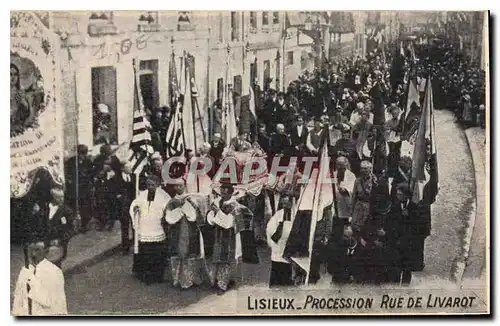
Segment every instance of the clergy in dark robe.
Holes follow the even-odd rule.
[[[283,257],[284,250],[292,227],[292,209],[290,200],[287,197],[282,199],[282,208],[276,212],[269,221],[266,228],[267,242],[271,250],[271,268],[269,284],[270,287],[279,286],[288,286],[293,284],[292,275],[292,266],[288,260]]]
[[[166,226],[167,250],[170,264],[169,265],[174,287],[178,286],[183,290],[202,283],[205,276],[204,261],[205,256],[204,251],[204,244],[200,226],[204,224],[204,218],[196,201],[191,200],[190,196],[185,194],[185,185],[182,180],[180,183],[174,186],[176,193],[174,197],[170,199],[166,206],[164,217]]]
[[[154,175],[149,175],[147,182],[147,190],[139,192],[138,197],[131,203],[129,213],[132,218],[133,226],[135,231],[134,242],[134,249],[133,272],[136,278],[148,285],[163,282],[166,262],[165,247],[165,233],[162,225],[162,221],[166,204],[170,200],[170,196],[159,187],[160,183],[160,179]]]
[[[282,124],[278,124],[276,127],[276,133],[271,135],[271,141],[270,145],[271,155],[273,158],[279,157],[279,166],[287,166],[289,161],[289,157],[291,153],[292,147],[291,141],[289,136],[285,132],[285,126]]]
[[[218,290],[218,294],[222,294],[230,288],[234,284],[235,272],[238,265],[242,262],[246,262],[246,258],[253,258],[257,254],[252,230],[253,214],[248,208],[242,205],[232,198],[234,191],[234,187],[230,184],[222,184],[220,192],[220,199],[217,199],[211,206],[207,216],[207,222],[215,227],[215,235],[210,274],[211,282]]]

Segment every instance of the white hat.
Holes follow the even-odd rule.
[[[109,109],[108,105],[107,105],[103,103],[99,103],[97,106],[98,111],[104,114],[109,114]]]
[[[152,161],[157,160],[161,160],[162,158],[160,153],[159,152],[155,152],[151,155],[151,159]]]

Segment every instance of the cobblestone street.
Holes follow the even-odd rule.
[[[461,252],[461,238],[466,216],[471,209],[475,188],[472,161],[463,130],[454,123],[452,114],[447,111],[436,111],[436,124],[440,187],[439,197],[433,207],[432,234],[426,241],[425,256],[425,271],[415,274],[412,287],[428,289],[457,288],[450,280],[450,272],[454,261]],[[132,256],[116,255],[104,261],[68,278],[67,285],[68,310],[72,313],[141,313],[206,312],[219,311],[223,308],[230,309],[227,305],[228,297],[238,296],[237,291],[231,291],[223,296],[217,296],[212,289],[205,287],[183,291],[173,288],[167,284],[147,286],[138,283],[131,275]],[[260,265],[246,265],[242,290],[249,293],[266,289],[269,273],[269,251],[266,249],[259,252],[262,261]],[[315,288],[330,288],[329,277],[325,276]],[[383,293],[384,287],[372,289],[372,293]]]

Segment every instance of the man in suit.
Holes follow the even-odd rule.
[[[233,138],[230,145],[230,150],[240,152],[245,151],[251,148],[251,143],[247,140],[249,135],[245,132],[240,132],[238,136]]]
[[[210,156],[214,158],[215,165],[216,169],[217,170],[220,165],[222,157],[222,154],[224,150],[226,145],[224,141],[221,138],[221,134],[219,133],[214,133],[212,141],[210,141],[210,145],[211,147],[209,153]]]
[[[88,230],[88,224],[92,217],[93,176],[92,175],[93,164],[88,155],[88,147],[85,145],[77,145],[77,156],[70,158],[67,163],[68,189],[69,194],[68,203],[73,209],[74,212],[81,217],[81,232],[84,233]]]
[[[57,247],[62,251],[62,255],[59,255],[51,262],[60,268],[67,255],[69,241],[76,231],[79,226],[79,217],[74,218],[72,211],[68,206],[64,204],[64,193],[62,189],[56,188],[50,189],[50,201],[36,201],[33,206],[32,213],[32,217],[29,221],[31,232],[39,234],[41,238],[46,239],[52,247]]]
[[[275,156],[281,157],[280,165],[287,165],[287,160],[282,158],[287,158],[290,154],[291,146],[291,142],[289,136],[285,132],[285,126],[282,124],[277,124],[276,129],[276,133],[272,134],[271,137],[270,149],[273,157],[277,157]]]
[[[306,145],[309,132],[307,128],[304,124],[304,120],[302,116],[297,116],[296,124],[294,128],[292,128],[290,135],[291,144],[292,144],[294,151],[298,157],[302,157],[303,154],[306,148]]]

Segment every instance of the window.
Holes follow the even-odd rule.
[[[189,13],[185,11],[180,11],[182,12],[179,12],[178,22],[181,23],[190,23]]]
[[[231,40],[234,41],[239,41],[239,24],[238,13],[236,12],[231,12]]]
[[[267,26],[265,25],[269,25],[269,21],[268,12],[262,12],[262,25]]]
[[[275,11],[274,13],[273,11],[273,23],[274,25],[279,24],[279,12]]]
[[[294,52],[292,51],[288,51],[287,54],[287,65],[293,65],[294,63]]]
[[[141,32],[154,32],[159,31],[159,28],[158,11],[149,11],[147,12],[143,12],[139,17],[138,31]]]
[[[89,17],[88,32],[89,36],[95,36],[112,35],[117,33],[117,28],[113,22],[113,11],[93,11]]]
[[[159,107],[159,99],[158,76],[158,60],[150,60],[146,61],[140,61],[140,89],[145,109],[150,111],[158,107]]]
[[[237,93],[241,95],[242,93],[242,79],[241,75],[236,75],[238,76],[234,76],[234,81],[233,92]]]
[[[93,21],[101,20],[102,21],[108,21],[112,22],[113,20],[113,12],[111,11],[93,11],[90,16],[89,19]]]
[[[180,11],[178,17],[178,31],[187,31],[194,30],[194,25],[192,24],[191,17],[191,13],[186,11]]]
[[[145,12],[140,15],[139,20],[142,23],[153,24],[157,24],[158,22],[158,13],[156,10],[155,12],[149,11],[150,12]]]
[[[257,28],[257,23],[256,12],[252,12],[254,11],[250,12],[250,26],[252,30],[253,28],[254,32]]]
[[[91,69],[91,86],[92,96],[93,118],[93,134],[94,146],[97,145],[107,143],[117,145],[117,99],[116,87],[117,82],[116,77],[116,69],[111,66],[106,67],[96,67]]]

